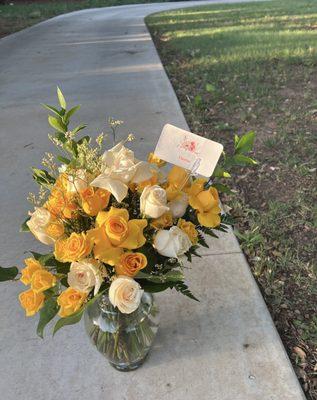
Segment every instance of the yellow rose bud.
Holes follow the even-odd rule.
[[[188,191],[189,195],[189,203],[191,207],[197,210],[197,217],[200,224],[207,227],[214,228],[220,225],[221,220],[220,215],[221,210],[219,206],[219,196],[215,187],[211,187],[206,190],[199,190],[203,189],[203,185],[202,180],[198,182],[193,184],[194,188],[193,187]]]
[[[173,220],[172,213],[169,211],[165,213],[160,217],[156,219],[155,219],[151,222],[151,226],[155,228],[156,229],[165,229],[163,228],[169,227],[173,225]]]
[[[92,239],[84,233],[79,234],[74,232],[67,238],[63,238],[56,241],[54,254],[56,259],[62,262],[68,262],[77,261],[87,257],[91,253],[93,245]]]
[[[24,285],[27,285],[31,283],[31,280],[33,275],[37,270],[41,270],[43,268],[39,261],[38,261],[33,258],[28,258],[24,260],[26,266],[25,268],[21,270],[21,275],[22,273],[20,280]]]
[[[157,165],[159,168],[164,166],[166,163],[165,161],[161,159],[152,152],[150,152],[148,156],[148,161],[149,163]]]
[[[147,259],[145,255],[142,253],[136,253],[128,252],[121,255],[118,265],[115,266],[115,270],[117,275],[123,275],[132,277],[136,275],[138,271],[146,267],[147,263]]]
[[[55,286],[56,282],[56,277],[51,273],[44,269],[40,269],[35,272],[32,277],[31,286],[32,290],[36,293],[44,292],[45,290],[49,289],[54,286]]]
[[[88,294],[69,287],[66,290],[61,293],[57,299],[57,302],[60,307],[59,313],[58,313],[60,317],[64,318],[71,315],[79,310],[83,304],[86,299]]]
[[[86,214],[92,216],[96,216],[100,210],[101,211],[108,206],[109,201],[111,193],[106,190],[102,189],[94,189],[93,187],[89,187],[84,190],[80,192],[82,203],[82,207]]]
[[[22,307],[26,312],[26,316],[32,316],[36,314],[43,306],[45,297],[43,293],[36,293],[31,289],[28,290],[19,294],[19,300]]]
[[[177,225],[181,230],[187,234],[192,243],[192,244],[196,244],[198,240],[198,233],[196,229],[195,230],[195,225],[191,222],[180,218]]]
[[[172,187],[175,190],[181,190],[185,188],[190,186],[190,182],[189,180],[190,176],[190,172],[187,170],[183,168],[177,166],[173,166],[171,170],[169,172],[167,178],[168,186]]]
[[[49,224],[46,228],[46,233],[47,235],[55,240],[56,240],[62,236],[63,236],[64,232],[64,226],[62,222],[57,221],[55,222],[49,223]]]

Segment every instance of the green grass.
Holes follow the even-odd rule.
[[[41,0],[26,2],[21,1],[17,2],[13,1],[11,6],[9,0],[6,5],[0,4],[0,37],[20,30],[46,19],[62,14],[78,10],[84,9],[131,4],[170,1],[168,0],[76,0],[60,1],[62,0],[41,1]]]
[[[259,162],[258,167],[240,175],[237,170],[234,183],[238,196],[223,198],[233,206],[232,212],[238,219],[238,237],[261,289],[308,398],[317,400],[317,326],[316,315],[317,293],[317,171],[317,0],[280,0],[260,3],[216,5],[167,12],[150,16],[147,22],[167,72],[175,89],[188,123],[192,131],[230,146],[233,134],[255,129],[257,136],[254,156]]]

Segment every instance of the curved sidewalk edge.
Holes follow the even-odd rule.
[[[104,360],[90,345],[82,327],[77,326],[64,328],[52,339],[48,337],[44,342],[35,337],[35,320],[25,318],[15,299],[23,287],[9,284],[3,285],[0,294],[1,313],[0,338],[0,364],[2,368],[0,391],[6,400],[52,399],[129,400],[139,399],[156,400],[162,399],[175,400],[299,400],[305,398],[260,292],[232,231],[221,240],[211,240],[211,246],[201,259],[194,260],[191,269],[186,272],[190,288],[201,301],[197,303],[173,292],[166,292],[158,296],[161,312],[161,325],[155,345],[144,367],[127,374],[119,373],[106,364]],[[1,205],[6,212],[0,214],[0,265],[22,264],[25,249],[35,248],[33,239],[28,235],[17,234],[17,225],[27,212],[26,195],[34,189],[28,167],[40,161],[41,154],[48,150],[46,113],[37,105],[41,103],[54,103],[56,84],[61,87],[69,103],[82,103],[80,119],[89,125],[90,134],[104,130],[106,115],[127,121],[121,132],[121,137],[132,131],[138,139],[133,145],[137,157],[143,158],[153,149],[163,126],[167,122],[183,128],[188,128],[174,91],[168,79],[144,22],[144,17],[158,11],[214,3],[209,1],[124,6],[80,11],[57,17],[0,40],[0,136],[1,146],[0,169],[0,186],[7,189],[1,193]]]

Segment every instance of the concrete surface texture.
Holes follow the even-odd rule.
[[[126,374],[115,371],[90,344],[81,325],[63,328],[52,340],[48,331],[46,340],[42,341],[35,334],[36,318],[25,318],[16,297],[24,287],[19,283],[2,283],[0,294],[1,323],[0,328],[0,398],[4,400],[73,400],[83,399],[132,400],[136,399],[265,400],[298,400],[304,397],[260,293],[234,237],[231,232],[220,241],[214,240],[202,259],[196,259],[187,275],[191,290],[201,299],[200,304],[171,291],[156,296],[161,310],[161,326],[153,349],[144,366],[138,370]],[[137,5],[81,11],[61,16],[0,40],[0,135],[1,147],[0,168],[1,204],[0,227],[0,265],[22,265],[25,249],[46,250],[38,245],[31,235],[18,233],[18,227],[28,211],[27,193],[35,189],[29,167],[39,165],[43,152],[51,150],[47,138],[48,129],[46,112],[38,103],[55,104],[55,86],[60,85],[70,104],[82,103],[80,120],[89,124],[89,133],[96,134],[105,129],[106,116],[111,116],[127,121],[120,134],[122,138],[129,132],[134,132],[138,139],[133,145],[138,157],[143,157],[154,147],[163,126],[167,122],[183,128],[187,126],[173,90],[160,61],[143,20],[144,16],[157,11],[211,2],[182,3]]]

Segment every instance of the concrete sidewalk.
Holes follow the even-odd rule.
[[[298,400],[304,397],[264,302],[234,235],[230,233],[221,240],[214,240],[202,259],[195,260],[188,274],[189,287],[202,302],[196,303],[177,293],[166,292],[157,296],[161,311],[161,324],[158,336],[149,358],[143,367],[127,374],[117,372],[92,348],[82,326],[65,327],[53,339],[48,336],[43,342],[35,336],[36,319],[26,319],[18,304],[17,295],[23,288],[21,284],[2,284],[0,294],[1,323],[0,328],[0,398],[4,400],[76,400],[80,399],[101,400],[160,400]],[[137,156],[141,158],[153,149],[164,124],[168,122],[187,129],[186,122],[143,20],[145,16],[153,12],[186,6],[213,3],[213,2],[171,3],[125,6],[81,11],[61,16],[0,40],[0,176],[1,198],[0,233],[0,265],[7,266],[21,263],[26,249],[40,249],[30,235],[18,234],[18,227],[28,211],[27,193],[34,190],[29,166],[39,165],[42,154],[50,149],[47,137],[48,129],[46,111],[40,108],[39,103],[55,104],[55,87],[59,84],[70,104],[81,103],[80,121],[89,124],[89,133],[96,134],[105,128],[106,117],[111,116],[127,121],[121,132],[123,138],[129,132],[134,132],[138,139],[134,145]]]

